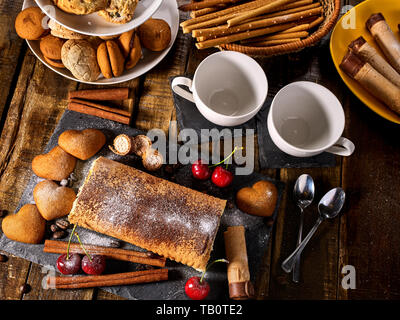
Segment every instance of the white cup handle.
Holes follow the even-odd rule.
[[[353,142],[346,138],[342,137],[340,137],[338,141],[331,147],[324,151],[334,154],[342,156],[349,156],[354,153],[355,147],[355,146]]]
[[[179,85],[183,85],[187,87],[191,92],[192,90],[192,80],[188,78],[184,77],[176,77],[172,82],[171,86],[173,91],[180,96],[194,103],[195,103],[192,93],[187,91],[180,87],[179,86]]]

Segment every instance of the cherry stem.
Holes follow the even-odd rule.
[[[70,236],[69,239],[67,249],[67,253],[66,260],[69,260],[69,256],[70,244],[76,228],[77,226],[77,224],[75,224],[72,231]]]
[[[216,260],[215,260],[208,265],[202,274],[202,275],[199,282],[202,283],[204,277],[208,269],[214,264],[218,262],[219,262],[229,263],[229,261],[225,259],[218,259]]]
[[[209,168],[211,168],[219,165],[223,163],[233,156],[234,153],[238,150],[242,150],[243,148],[244,147],[239,147],[235,146],[234,150],[233,150],[229,156],[228,156],[223,160],[216,164],[209,166]],[[229,164],[227,162],[226,167],[227,169]]]
[[[88,252],[86,250],[82,242],[81,241],[79,236],[78,233],[75,232],[75,236],[77,237],[78,241],[86,255],[89,259],[91,262],[92,260],[92,259]]]

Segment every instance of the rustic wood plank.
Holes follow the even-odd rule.
[[[174,109],[172,94],[169,83],[169,77],[180,75],[184,73],[191,43],[191,39],[189,35],[184,35],[180,29],[177,38],[173,47],[167,56],[162,62],[144,76],[141,86],[141,94],[138,106],[138,113],[135,122],[137,128],[144,130],[149,130],[155,128],[160,129],[167,133],[170,121],[173,117]],[[183,18],[185,14],[180,15]]]
[[[343,299],[400,299],[400,258],[398,252],[400,241],[399,233],[400,221],[397,217],[400,211],[399,197],[400,191],[400,163],[399,159],[400,149],[400,143],[398,138],[399,130],[398,126],[387,121],[375,114],[349,93],[350,97],[348,103],[352,111],[347,113],[347,122],[352,124],[347,129],[347,134],[356,141],[356,152],[352,157],[344,159],[343,172],[342,176],[343,186],[347,192],[347,204],[345,214],[342,218],[340,244],[340,269],[346,265],[354,265],[356,272],[356,289],[345,290],[338,282],[339,293],[338,298]]]
[[[276,226],[271,266],[270,291],[269,298],[278,299],[335,299],[337,292],[337,279],[338,273],[337,269],[339,238],[339,220],[326,222],[322,225],[308,245],[302,256],[301,281],[298,285],[292,281],[292,274],[286,274],[281,268],[281,263],[296,247],[299,219],[299,211],[292,197],[295,181],[302,173],[308,173],[313,177],[316,184],[316,196],[314,202],[305,212],[304,227],[304,233],[311,229],[317,218],[317,203],[324,194],[332,188],[340,185],[341,162],[340,158],[335,168],[281,169],[279,178],[286,183],[286,187]],[[332,91],[339,99],[343,98],[337,84],[339,80],[338,76],[330,59],[328,41],[324,40],[319,47],[307,49],[299,53],[279,58],[281,62],[275,61],[274,68],[278,65],[284,66],[287,71],[270,72],[271,75],[279,74],[285,76],[281,80],[286,84],[300,80],[305,80],[320,83]],[[283,86],[273,86],[274,90]]]
[[[25,52],[26,46],[23,46],[23,40],[18,37],[14,29],[14,21],[17,15],[21,11],[23,0],[12,1],[4,0],[0,0],[0,72],[1,76],[0,93],[0,119],[2,119],[3,112],[7,112],[8,107],[7,103],[10,98],[9,92],[12,87],[15,73],[18,69],[18,66],[20,62],[21,50]],[[0,133],[3,126],[3,124],[0,120]]]

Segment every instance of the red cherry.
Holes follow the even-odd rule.
[[[189,278],[185,286],[185,292],[187,296],[193,300],[201,300],[205,299],[208,295],[210,290],[210,286],[209,285],[205,280],[201,280],[201,278],[197,276],[192,276],[194,277]]]
[[[98,275],[102,274],[105,269],[106,265],[106,261],[104,256],[100,255],[92,255],[89,259],[88,255],[85,255],[82,260],[82,269],[86,274],[93,275]]]
[[[234,176],[231,172],[225,169],[221,166],[217,166],[214,170],[211,177],[212,182],[217,186],[221,188],[227,187],[228,186],[232,183]]]
[[[76,274],[80,271],[81,265],[81,256],[76,253],[72,253],[74,254],[69,254],[68,260],[67,258],[67,254],[64,254],[60,256],[57,260],[57,267],[60,272],[65,275],[69,275]]]
[[[207,164],[203,163],[203,159],[202,161],[201,159],[196,161],[192,164],[192,171],[193,177],[199,180],[206,180],[210,178],[212,172],[210,168],[209,168]]]

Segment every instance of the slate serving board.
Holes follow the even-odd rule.
[[[336,157],[332,154],[326,152],[312,157],[299,158],[284,153],[275,145],[270,136],[267,126],[267,119],[270,107],[273,97],[268,96],[263,106],[255,117],[243,124],[238,126],[228,128],[232,133],[232,137],[240,137],[246,135],[246,129],[252,129],[257,135],[259,150],[259,161],[261,169],[298,168],[325,167],[334,167],[336,164]],[[172,91],[176,110],[176,116],[180,131],[181,129],[193,129],[197,132],[199,136],[208,141],[209,136],[201,137],[201,130],[206,129],[210,130],[215,128],[220,131],[227,128],[216,125],[209,121],[200,113],[195,104],[183,98]],[[170,77],[170,84],[175,77]],[[186,77],[193,78],[192,76],[185,75]]]
[[[200,182],[192,178],[190,165],[178,167],[172,174],[165,166],[157,172],[151,173],[179,184],[228,200],[228,203],[222,218],[220,228],[214,244],[211,260],[225,257],[225,249],[223,235],[228,226],[244,225],[246,229],[246,238],[250,272],[254,283],[257,278],[260,264],[267,249],[267,245],[276,216],[284,187],[282,182],[272,180],[260,174],[255,172],[247,176],[236,176],[232,185],[225,189],[220,189],[213,185],[210,181]],[[58,136],[64,131],[70,129],[82,130],[88,128],[96,128],[104,132],[107,138],[106,144],[96,156],[86,161],[78,161],[77,166],[74,173],[77,179],[72,186],[77,192],[88,171],[93,160],[101,156],[144,170],[139,157],[132,155],[122,157],[114,154],[108,148],[116,135],[124,133],[133,136],[144,133],[131,127],[111,121],[67,110],[63,115],[47,145],[44,151],[46,153],[57,145]],[[106,287],[102,289],[129,299],[156,300],[181,300],[188,299],[184,292],[184,286],[187,279],[200,273],[191,268],[175,262],[168,260],[166,266],[169,270],[169,280],[164,282],[124,286]],[[276,210],[271,218],[256,217],[241,212],[235,205],[234,196],[239,189],[245,186],[250,186],[261,179],[271,181],[276,185],[279,192],[278,203]],[[3,234],[0,240],[0,248],[5,251],[51,269],[55,267],[58,254],[43,253],[43,244],[33,245],[20,243],[7,239]],[[212,288],[208,299],[229,300],[228,287],[225,264],[221,263],[213,266],[207,273],[206,278]],[[77,231],[83,243],[105,246],[110,246],[113,238],[82,228],[78,227]],[[108,260],[106,273],[112,273],[143,270],[144,266],[137,264],[112,260]],[[27,185],[17,209],[28,203],[34,203],[32,194],[34,186],[43,179],[33,175]],[[128,249],[143,250],[128,243],[123,243],[122,247]]]

